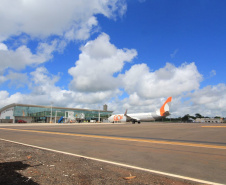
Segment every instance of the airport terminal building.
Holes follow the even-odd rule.
[[[111,116],[113,111],[108,111],[107,109],[107,105],[103,105],[103,110],[94,110],[88,109],[70,108],[59,107],[45,106],[31,105],[23,104],[18,104],[14,103],[6,106],[0,109],[0,123],[16,123],[20,122],[35,123],[49,123],[78,122],[82,122],[86,121],[90,122],[91,120],[98,121],[103,121],[107,120],[108,117]]]

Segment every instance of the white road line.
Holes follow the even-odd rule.
[[[41,147],[24,143],[22,143],[14,141],[4,139],[0,138],[0,140],[9,142],[22,145],[25,146],[31,147],[44,150],[58,153],[63,154],[64,154],[77,157],[81,157],[83,158],[92,160],[109,164],[117,165],[117,166],[129,168],[137,170],[139,170],[153,173],[167,176],[182,179],[192,181],[205,184],[218,185],[224,185],[222,184],[203,180],[189,177],[173,174],[159,171],[143,168],[135,166],[125,164],[111,161],[95,158],[81,155],[77,154],[70,153],[57,150]]]

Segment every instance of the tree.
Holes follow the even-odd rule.
[[[203,118],[203,116],[201,114],[197,113],[195,114],[196,118]]]
[[[220,119],[222,117],[218,116],[213,117],[216,119]]]
[[[182,116],[182,121],[187,122],[189,120],[190,116],[191,115],[187,114],[183,117]]]

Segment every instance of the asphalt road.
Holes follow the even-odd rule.
[[[161,172],[172,174],[224,184],[226,184],[226,124],[205,124],[191,123],[187,124],[177,123],[154,123],[128,124],[101,124],[91,125],[87,124],[61,125],[46,125],[38,126],[34,125],[30,126],[6,126],[0,125],[0,138],[4,139],[37,146],[71,153],[130,165],[147,169],[155,170]]]

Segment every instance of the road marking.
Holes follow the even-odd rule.
[[[226,128],[226,126],[201,126],[204,127],[217,128]]]
[[[120,137],[104,136],[91,135],[81,134],[64,133],[56,132],[45,131],[31,130],[14,129],[8,128],[0,128],[2,130],[18,131],[25,132],[27,132],[42,133],[47,134],[64,135],[80,137],[84,137],[100,139],[104,139],[117,140],[125,141],[142,142],[158,144],[173,145],[187,146],[192,147],[210,148],[219,149],[226,149],[226,146],[222,145],[211,145],[199,143],[191,143],[167,141],[163,141],[147,139],[143,139],[127,138]]]
[[[105,160],[97,158],[89,157],[90,156],[85,156],[77,154],[66,152],[61,151],[48,148],[41,147],[33,145],[25,144],[27,143],[22,143],[14,141],[4,139],[0,138],[0,140],[13,143],[18,144],[25,146],[31,147],[44,150],[58,153],[63,154],[64,154],[76,157],[81,157],[87,159],[92,160],[109,164],[116,165],[122,167],[130,168],[132,169],[139,170],[152,173],[163,175],[176,178],[187,180],[200,183],[206,184],[219,185],[223,185],[223,184],[207,181],[190,177],[178,175],[177,174],[173,174],[160,171],[153,170],[136,166],[126,164],[122,163],[120,163],[112,161]]]

